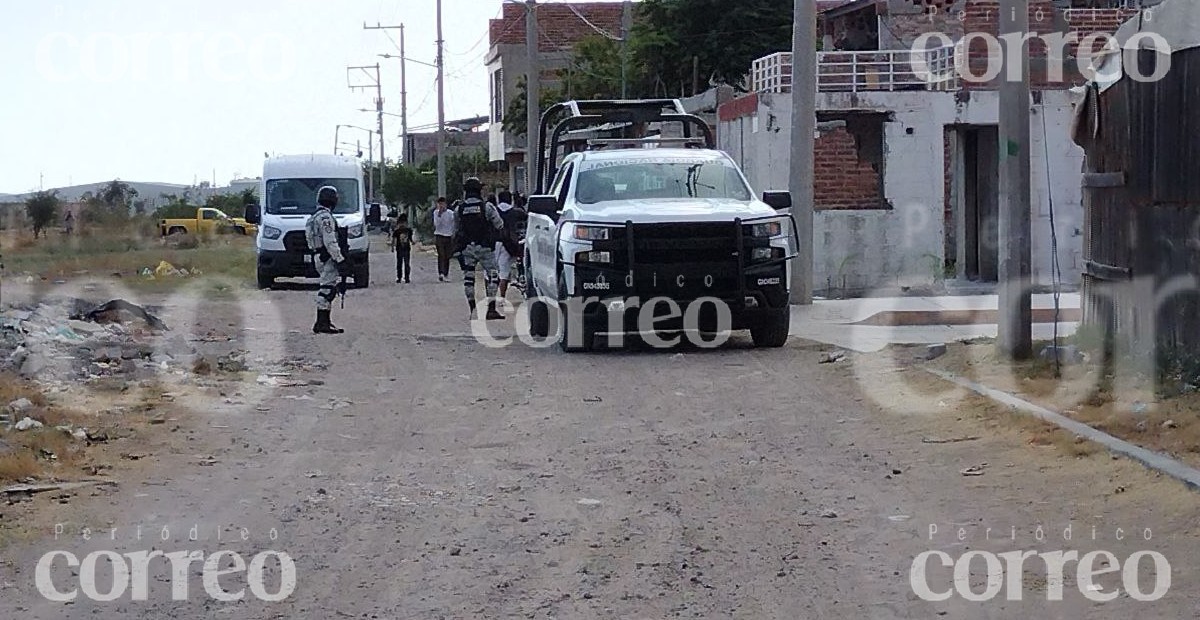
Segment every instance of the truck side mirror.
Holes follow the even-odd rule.
[[[763,202],[769,206],[779,211],[791,209],[793,205],[790,192],[786,191],[769,191],[763,193]]]
[[[532,214],[540,214],[556,220],[560,210],[557,197],[550,195],[541,195],[539,196],[531,196],[528,200],[528,212]]]
[[[245,209],[244,218],[247,223],[256,225],[261,223],[261,215],[260,206],[256,204],[246,204]]]

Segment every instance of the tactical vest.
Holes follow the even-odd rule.
[[[460,207],[458,225],[461,232],[463,243],[490,246],[496,242],[496,229],[488,219],[486,213],[486,202],[479,198],[468,198],[462,202]]]

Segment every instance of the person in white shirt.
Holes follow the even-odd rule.
[[[454,251],[452,246],[456,228],[455,215],[453,210],[448,209],[446,197],[438,197],[437,205],[432,214],[438,263],[439,282],[444,282],[449,278],[450,261]]]

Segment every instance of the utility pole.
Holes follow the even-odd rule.
[[[380,65],[377,63],[373,65],[348,67],[348,86],[353,90],[374,88],[376,92],[375,102],[376,108],[378,127],[377,131],[380,139],[380,154],[379,181],[378,188],[382,188],[385,182],[386,161],[384,143],[384,120],[382,88],[380,73]],[[371,70],[373,73],[373,84],[355,84],[350,79],[350,75],[353,70],[358,70],[372,78]]]
[[[527,126],[526,133],[527,143],[525,196],[533,195],[538,189],[535,185],[542,155],[539,151],[540,111],[540,60],[539,56],[537,7],[536,0],[526,0],[526,41],[528,61],[528,71],[526,80]]]
[[[1000,143],[998,252],[999,256],[999,313],[997,349],[1000,355],[1016,360],[1032,358],[1031,257],[1031,240],[1030,63],[1024,35],[1029,32],[1029,13],[1028,0],[1000,0],[1000,28],[1005,50],[1005,70],[1001,77],[999,97],[999,139]],[[1012,75],[1012,68],[1006,64],[1015,59],[1018,63],[1019,77]]]
[[[437,67],[438,111],[437,171],[438,189],[438,196],[447,198],[446,165],[446,147],[444,83],[445,79],[443,20],[442,0],[437,0],[436,7],[437,54],[436,63]]]
[[[817,68],[816,45],[816,12],[813,0],[795,0],[792,60],[792,116],[790,170],[790,189],[793,200],[792,213],[797,225],[799,254],[792,267],[791,295],[793,303],[807,305],[813,302],[814,149],[816,125],[816,72]]]
[[[628,51],[628,42],[632,26],[632,4],[631,0],[625,0],[623,6],[621,44],[621,67],[622,99],[628,100],[628,66],[629,62]]]
[[[377,22],[376,26],[367,26],[364,21],[363,30],[399,30],[399,46],[401,65],[400,77],[401,81],[401,113],[402,161],[406,164],[411,164],[408,142],[407,101],[406,76],[405,31],[405,25],[383,26]],[[391,58],[392,56],[385,54],[380,56]]]

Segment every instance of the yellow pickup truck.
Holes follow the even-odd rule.
[[[242,218],[232,218],[219,209],[211,208],[198,208],[195,218],[160,219],[160,232],[163,237],[175,234],[197,234],[204,235],[227,234],[236,234],[253,236],[257,234],[257,226],[248,223]]]

